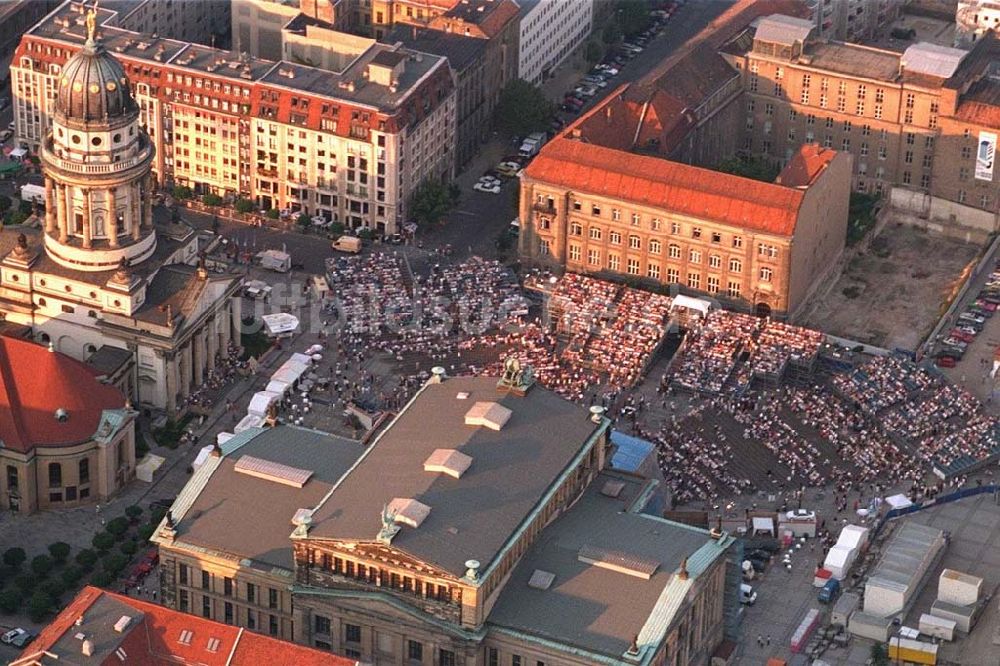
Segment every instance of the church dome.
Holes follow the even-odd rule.
[[[80,122],[104,121],[125,115],[137,109],[131,95],[125,71],[117,59],[108,52],[98,40],[92,38],[87,40],[83,48],[64,65],[57,88],[56,110],[68,120]]]

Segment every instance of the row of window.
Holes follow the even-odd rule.
[[[587,250],[587,264],[595,270],[606,269],[618,272],[622,270],[621,256],[613,253],[608,253],[606,266],[602,261],[602,252],[598,249],[592,248]],[[625,271],[629,275],[641,275],[641,263],[639,259],[634,257],[627,257]],[[654,262],[647,262],[647,268],[646,277],[660,280],[660,265]],[[773,269],[765,266],[760,268],[758,272],[758,279],[762,282],[771,282],[774,274]],[[569,259],[578,262],[582,261],[582,247],[572,243],[569,247]],[[668,283],[679,282],[680,271],[675,268],[667,268]],[[689,273],[689,286],[699,288],[701,273]],[[741,261],[733,259],[730,263],[730,269],[734,272],[740,272],[742,268]],[[547,241],[541,240],[540,253],[546,256],[549,252],[549,247]],[[714,282],[716,287],[715,291],[718,291],[718,277],[710,276],[706,279],[711,283]],[[693,280],[697,284],[690,284]]]
[[[758,247],[758,254],[775,258],[777,254],[777,248],[768,244],[761,243]],[[587,232],[590,239],[595,240],[603,240],[604,231],[602,227],[592,225],[588,227]],[[573,220],[570,224],[569,234],[573,236],[582,236],[584,232],[584,224]],[[612,229],[608,234],[609,242],[613,244],[622,244],[622,233]],[[641,238],[636,235],[629,235],[628,240],[629,247],[635,249],[641,249]],[[721,244],[723,239],[723,233],[713,231],[710,235],[710,241],[714,244]],[[703,237],[703,231],[701,227],[694,226],[689,230],[692,238],[699,239]],[[539,218],[539,227],[544,230],[551,229],[551,220],[544,216]],[[743,237],[736,235],[731,238],[731,247],[738,248],[743,247]],[[670,233],[674,235],[681,235],[682,229],[681,224],[677,222],[671,222]],[[658,239],[651,239],[649,243],[651,252],[658,252],[661,244]],[[654,224],[650,226],[655,230],[660,230],[659,220],[653,220]]]
[[[246,582],[244,600],[249,603],[256,604],[264,604],[264,599],[259,593],[259,586],[253,583]],[[179,585],[193,585],[193,572],[187,564],[178,563]],[[214,590],[214,576],[210,571],[201,570],[201,589],[211,592]],[[280,609],[279,591],[274,588],[267,588],[267,607],[271,609]],[[239,597],[236,593],[236,584],[231,577],[223,577],[223,595],[229,597]]]
[[[227,601],[223,602],[223,611],[222,618],[213,618],[212,607],[212,598],[205,593],[201,598],[202,602],[201,613],[203,617],[210,619],[217,619],[231,625],[239,623],[237,615],[239,611],[232,602]],[[178,596],[179,611],[192,613],[191,600],[192,594],[187,590],[181,589]],[[244,626],[255,631],[259,630],[257,612],[250,608],[246,608],[246,622]],[[280,621],[277,615],[271,614],[268,617],[268,625],[267,630],[269,635],[276,636],[280,634]]]
[[[415,577],[400,574],[329,554],[311,550],[310,555],[312,564],[332,573],[364,581],[370,584],[409,593],[443,602],[461,603],[461,589],[438,584]]]

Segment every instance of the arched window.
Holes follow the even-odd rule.
[[[49,488],[58,488],[62,486],[62,477],[61,464],[53,462],[49,464],[48,470],[49,482]]]

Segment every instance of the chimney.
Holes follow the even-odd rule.
[[[210,453],[210,457],[222,457],[222,451],[221,447],[218,442],[215,442]]]
[[[638,639],[638,635],[635,635],[632,640],[627,652],[628,655],[635,656],[639,654]]]
[[[471,559],[464,562],[467,569],[465,576],[468,580],[477,581],[479,578],[479,570],[482,564],[477,560]]]
[[[680,580],[688,580],[689,576],[687,568],[687,559],[686,557],[681,561],[680,569],[677,575]]]
[[[431,369],[432,377],[430,382],[437,384],[443,383],[446,378],[446,371],[444,367],[440,366],[435,366]]]
[[[597,405],[589,407],[589,411],[591,415],[590,419],[593,423],[598,424],[602,423],[602,419],[604,412],[604,408]]]
[[[82,652],[83,656],[89,657],[93,656],[95,647],[93,642],[89,639],[85,639],[82,644]]]

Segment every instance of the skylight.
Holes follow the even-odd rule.
[[[578,553],[578,560],[598,567],[649,580],[659,567],[659,561],[619,551],[613,551],[599,547],[583,546]]]
[[[445,474],[457,479],[469,468],[472,463],[472,458],[454,449],[437,449],[423,462],[424,470],[430,472],[437,472]]]
[[[483,426],[499,432],[512,415],[511,410],[495,402],[480,401],[475,403],[468,411],[465,415],[465,424],[475,426]]]
[[[402,524],[414,528],[418,528],[427,517],[431,511],[431,507],[411,498],[394,498],[389,504],[389,510],[395,513],[395,523]]]
[[[298,488],[302,488],[313,474],[312,470],[305,470],[247,455],[243,455],[235,464],[234,470],[247,475],[268,480]]]

